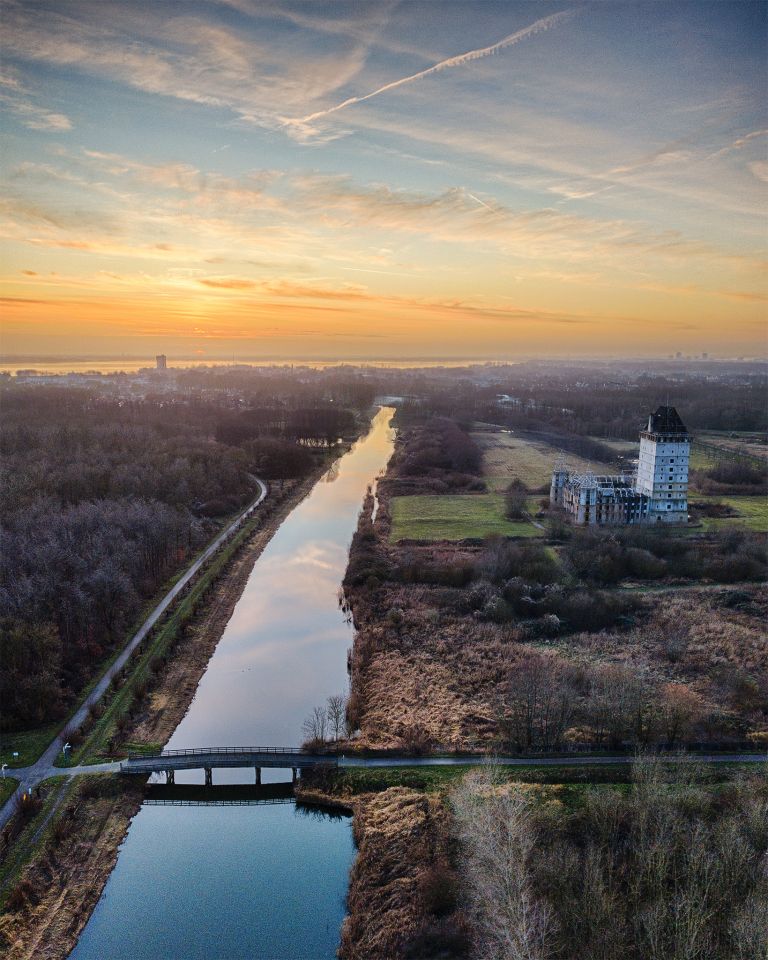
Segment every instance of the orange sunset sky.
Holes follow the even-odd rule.
[[[768,181],[764,5],[752,3],[608,3],[567,6],[547,3],[276,3],[241,0],[171,3],[95,0],[7,1],[2,4],[3,191],[0,205],[3,293],[2,352],[11,355],[134,355],[356,358],[665,355],[679,350],[730,356],[765,354],[765,188]]]

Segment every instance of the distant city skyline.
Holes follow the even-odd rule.
[[[545,356],[760,356],[766,354],[765,230],[768,120],[764,106],[766,6],[749,2],[555,4],[546,2],[269,3],[252,0],[170,3],[99,0],[3,0],[0,89],[4,136],[0,239],[3,287],[2,354],[55,355],[205,357],[383,359]]]

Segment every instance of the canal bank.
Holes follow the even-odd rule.
[[[263,806],[165,806],[146,803],[132,821],[113,872],[72,956],[78,960],[109,956],[113,958],[278,957],[333,958],[338,943],[348,876],[354,853],[350,820],[317,811],[309,813],[292,803]],[[339,605],[338,592],[347,562],[347,551],[366,489],[386,465],[392,450],[391,409],[385,408],[375,415],[369,432],[346,453],[288,516],[257,561],[185,715],[168,744],[172,750],[209,744],[298,743],[302,722],[315,705],[344,690],[351,627]],[[218,782],[241,782],[245,771],[222,772]],[[194,773],[185,782],[196,782]]]
[[[306,611],[308,573],[314,572],[315,594],[323,597],[323,611],[309,617],[309,627],[318,626],[320,646],[336,629],[335,666],[326,675],[329,691],[319,681],[314,688],[305,687],[292,714],[284,713],[293,742],[300,738],[301,721],[315,703],[344,687],[349,628],[337,606],[337,593],[346,560],[346,549],[365,490],[386,463],[391,445],[387,413],[378,413],[368,434],[352,446],[324,475],[287,494],[265,526],[219,582],[196,622],[148,697],[146,710],[140,715],[139,726],[129,730],[129,738],[162,744],[187,708],[193,692],[225,625],[230,619],[244,621],[246,633],[252,627],[254,614],[251,600],[238,599],[249,579],[254,561],[279,526],[264,555],[271,555],[270,576],[283,569],[302,593],[298,600],[282,597],[281,609]],[[19,911],[5,916],[1,922],[11,957],[66,957],[92,910],[113,867],[127,828],[140,806],[143,794],[111,787],[95,778],[80,779],[69,787],[62,808],[68,815],[54,843],[44,837]],[[269,674],[264,671],[240,678],[253,680],[254,699],[266,700],[271,690]],[[288,658],[293,648],[299,660],[306,661],[307,630],[302,627],[303,637],[283,651]],[[331,899],[342,913],[347,867],[334,871],[342,886]],[[266,617],[255,642],[267,647],[275,617]],[[233,717],[242,716],[250,700],[240,692]],[[174,956],[160,942],[146,956]],[[287,672],[301,676],[301,665],[290,664]],[[164,885],[156,902],[165,903],[168,886]],[[119,955],[98,946],[96,956]],[[271,588],[257,594],[278,597]],[[326,578],[325,587],[318,582],[318,571]],[[226,706],[229,702],[225,689],[221,701]],[[316,651],[322,657],[335,648]],[[351,858],[351,843],[343,856]],[[323,561],[324,551],[334,562]],[[313,670],[308,675],[318,677],[321,671]]]

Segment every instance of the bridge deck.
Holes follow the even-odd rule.
[[[311,754],[298,748],[254,747],[235,748],[231,747],[214,747],[183,750],[171,750],[149,755],[130,755],[121,765],[120,772],[128,774],[145,774],[157,772],[194,769],[237,768],[286,768],[301,769],[324,765],[338,766],[338,758],[334,755]]]

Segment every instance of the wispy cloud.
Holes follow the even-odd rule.
[[[491,56],[528,38],[553,27],[574,16],[575,10],[567,10],[540,19],[528,26],[486,47],[474,49],[458,55],[444,59],[430,67],[383,85],[367,94],[351,97],[336,105],[310,114],[302,118],[286,118],[285,125],[305,128],[317,120],[338,112],[356,104],[369,100],[396,89],[446,70],[461,66]]]
[[[52,111],[34,102],[31,92],[13,73],[7,72],[0,75],[0,104],[4,104],[28,129],[61,133],[72,129],[72,122],[65,114]]]

